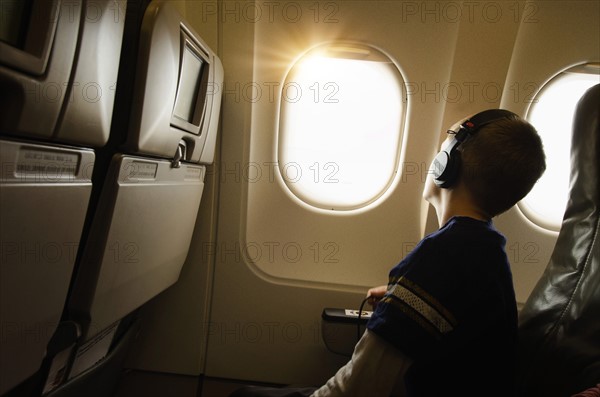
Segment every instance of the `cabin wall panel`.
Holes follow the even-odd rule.
[[[260,165],[276,162],[279,91],[272,97],[266,94],[259,98],[247,96],[243,88],[253,84],[263,87],[282,83],[292,62],[304,52],[323,42],[339,40],[359,41],[384,50],[397,62],[407,81],[425,86],[448,80],[458,27],[456,23],[423,23],[419,18],[403,21],[396,17],[401,11],[401,2],[319,2],[322,11],[328,5],[335,4],[335,23],[315,22],[311,2],[280,2],[280,8],[302,6],[302,17],[295,21],[278,14],[255,21],[246,20],[223,22],[222,57],[226,71],[221,164],[221,184],[216,261],[206,375],[221,377],[285,383],[319,383],[330,377],[344,360],[328,352],[321,341],[320,316],[323,307],[356,307],[369,286],[387,283],[387,272],[422,237],[425,213],[421,197],[423,181],[423,159],[432,157],[438,138],[444,105],[432,96],[421,101],[410,98],[399,164],[416,164],[421,170],[415,175],[401,174],[388,195],[378,206],[349,214],[336,214],[312,210],[297,203],[277,177],[253,180],[243,173],[249,164]],[[336,262],[324,263],[322,256],[316,261],[312,247],[322,247],[331,242],[338,247]],[[286,257],[281,250],[287,243],[302,247],[300,259]],[[262,249],[262,256],[248,257],[249,247]],[[241,55],[248,56],[248,46],[253,50],[253,64],[248,64]],[[267,3],[255,2],[256,7],[266,10]],[[262,168],[263,176],[268,175],[268,169]]]

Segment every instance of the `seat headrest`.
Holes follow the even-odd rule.
[[[590,208],[597,207],[599,200],[599,185],[600,177],[599,172],[600,144],[600,83],[589,89],[582,97],[577,106],[573,122],[573,131],[571,149],[570,197],[565,219],[575,211],[581,211],[583,206]]]

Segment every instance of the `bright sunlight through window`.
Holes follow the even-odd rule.
[[[398,170],[399,154],[405,104],[403,93],[403,81],[398,69],[386,55],[370,47],[344,44],[336,44],[317,48],[301,58],[291,69],[283,86],[279,138],[279,168],[285,182],[292,193],[305,203],[321,209],[350,210],[364,207],[383,195],[391,184]]]
[[[528,112],[527,118],[538,131],[543,141],[547,166],[545,173],[532,190],[519,204],[522,211],[535,223],[547,229],[559,231],[568,198],[570,167],[570,151],[572,123],[575,110],[577,103],[588,88],[600,83],[600,77],[597,66],[590,65],[575,68],[560,74],[549,82],[537,95]]]

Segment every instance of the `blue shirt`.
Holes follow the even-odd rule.
[[[489,223],[466,217],[453,217],[439,230],[424,238],[390,273],[388,289],[368,324],[368,328],[414,360],[405,377],[408,396],[512,396],[517,338],[517,311],[511,273],[505,250],[506,239]]]

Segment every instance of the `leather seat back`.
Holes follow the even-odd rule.
[[[556,245],[548,266],[525,305],[520,314],[520,350],[519,393],[523,396],[565,397],[600,383],[600,184],[600,124],[600,84],[588,90],[577,105],[573,123],[570,187],[569,199]]]

